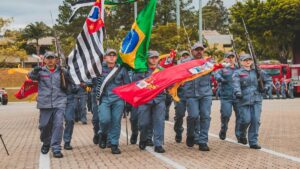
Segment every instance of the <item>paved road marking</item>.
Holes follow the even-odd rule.
[[[50,169],[50,155],[49,157],[50,151],[46,154],[42,154],[40,151],[39,164],[39,169]]]
[[[178,169],[185,169],[187,168],[183,166],[178,163],[177,163],[169,158],[162,155],[163,154],[155,153],[153,150],[153,148],[147,147],[146,146],[146,151],[147,151],[159,159],[168,164],[172,166],[173,168]],[[121,135],[126,138],[126,133],[122,131],[121,130]]]
[[[263,148],[258,151],[262,151],[270,154],[276,156],[280,157],[293,161],[300,163],[300,158],[293,156],[278,152],[268,149],[264,148]],[[243,145],[236,142],[238,141],[228,138],[227,137],[225,141],[229,141],[228,142],[236,144],[242,146],[250,146],[248,145]],[[215,134],[211,133],[209,133],[209,136],[217,138],[219,138],[219,136]],[[167,124],[174,125],[174,123],[169,121],[166,121]],[[184,128],[186,128],[185,126]]]

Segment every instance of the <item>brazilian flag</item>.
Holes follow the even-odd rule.
[[[132,68],[136,71],[143,72],[147,70],[147,54],[150,42],[150,35],[151,37],[153,23],[156,9],[157,0],[149,0],[148,4],[144,7],[144,8],[138,15],[135,21],[132,26],[131,30],[128,32],[121,45],[121,49],[119,53],[119,60],[126,64]]]

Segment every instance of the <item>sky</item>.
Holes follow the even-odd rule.
[[[47,25],[52,26],[50,11],[52,12],[54,23],[58,15],[58,6],[62,4],[63,0],[0,0],[0,17],[7,18],[13,18],[13,23],[7,28],[10,29],[14,29],[23,28],[27,25],[33,22],[40,21],[44,21]],[[226,7],[230,7],[232,5],[237,1],[235,0],[223,0]],[[194,4],[196,7],[197,10],[199,5],[199,0],[194,0]],[[207,2],[209,0],[202,0],[202,5],[204,6]]]

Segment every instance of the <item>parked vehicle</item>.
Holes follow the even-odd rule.
[[[0,103],[3,105],[7,105],[8,101],[8,95],[4,88],[0,89]]]

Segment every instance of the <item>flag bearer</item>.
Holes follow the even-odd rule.
[[[197,78],[191,81],[186,82],[183,87],[185,92],[184,95],[186,99],[187,103],[187,109],[188,113],[187,120],[187,134],[186,143],[188,147],[193,147],[195,143],[194,140],[198,138],[197,142],[199,145],[199,151],[209,151],[209,148],[207,144],[208,140],[208,132],[210,125],[211,117],[210,117],[212,101],[211,77],[211,74],[208,74]],[[192,54],[194,58],[192,59],[203,59],[204,49],[203,45],[197,42],[192,48]],[[196,127],[200,127],[200,133],[194,131],[198,128]],[[197,119],[200,118],[200,123],[198,126]]]
[[[158,95],[153,99],[147,103],[139,106],[137,109],[138,115],[138,123],[139,125],[140,137],[139,147],[142,151],[146,148],[147,144],[147,140],[149,140],[149,129],[150,129],[153,130],[154,150],[155,152],[160,153],[164,153],[165,149],[162,147],[164,138],[164,123],[166,107],[165,106],[165,100],[166,98],[165,93],[161,93]],[[149,67],[147,72],[140,73],[136,73],[134,78],[132,79],[143,79],[151,75],[152,73],[156,68],[158,64],[159,60],[159,53],[156,51],[149,51],[148,56],[148,67]],[[151,125],[153,128],[151,129]]]
[[[120,66],[116,63],[117,57],[117,52],[113,49],[108,49],[105,58],[106,62],[102,65],[102,75],[98,78],[97,85],[97,98],[99,101],[98,113],[100,130],[99,131],[99,148],[105,148],[108,137],[111,142],[111,150],[112,154],[120,154],[121,152],[118,146],[119,145],[119,141],[121,129],[121,119],[123,111],[124,111],[125,105],[124,101],[111,91],[114,88],[126,84],[130,82],[128,72],[125,67]]]

